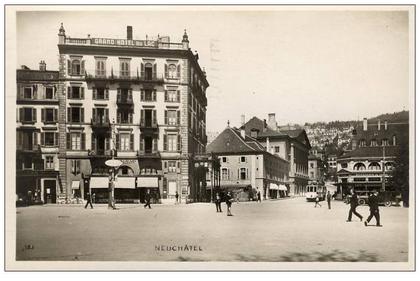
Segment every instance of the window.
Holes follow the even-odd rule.
[[[177,135],[173,134],[169,134],[168,136],[167,134],[168,146],[168,151],[177,151]]]
[[[70,99],[84,99],[84,88],[80,86],[72,86],[67,88],[68,92],[67,98],[68,97]]]
[[[314,172],[311,171],[310,173],[310,177],[313,178],[314,178]]]
[[[243,163],[247,162],[246,161],[246,157],[245,156],[241,156],[240,158],[240,162]]]
[[[223,163],[227,163],[227,157],[222,157],[222,161]]]
[[[371,140],[370,145],[371,146],[377,146],[377,140],[375,139],[373,140]]]
[[[31,170],[33,169],[33,165],[32,158],[30,157],[25,157],[23,160],[23,169],[26,170]]]
[[[168,125],[179,125],[180,112],[176,110],[168,110],[166,111],[165,112],[165,123]]]
[[[42,122],[47,123],[53,123],[57,122],[58,116],[58,109],[52,108],[44,108],[46,109],[41,109],[42,118]]]
[[[68,122],[71,123],[83,123],[84,121],[84,108],[80,107],[69,107],[68,110]]]
[[[176,165],[176,161],[168,161],[168,172],[171,173],[176,173],[177,169]]]
[[[385,165],[385,170],[389,171],[393,169],[394,168],[394,164],[389,162],[388,161]]]
[[[117,123],[126,124],[132,124],[133,122],[133,114],[132,112],[128,110],[124,110],[118,109],[117,112]]]
[[[362,147],[366,146],[366,141],[363,139],[359,141],[359,146]]]
[[[45,99],[54,99],[54,87],[46,87],[45,92]]]
[[[130,77],[130,62],[127,60],[124,60],[120,61],[120,77],[122,78],[126,78]]]
[[[96,60],[96,66],[95,73],[96,77],[105,77],[106,75],[106,70],[105,65],[106,61],[102,59],[103,60]]]
[[[229,180],[229,170],[226,168],[222,168],[222,180]]]
[[[109,98],[109,90],[105,88],[93,88],[92,91],[93,95],[93,99],[96,100],[108,100]]]
[[[397,139],[395,135],[392,137],[392,141],[394,146],[397,145]]]
[[[45,169],[54,169],[54,157],[52,156],[46,156],[45,159]]]
[[[381,170],[381,169],[380,165],[376,162],[372,162],[368,167],[369,170]]]
[[[122,166],[124,167],[121,167],[120,172],[121,170],[121,175],[128,175],[128,167],[126,166]]]
[[[310,168],[314,168],[314,163],[310,163]]]
[[[123,151],[130,151],[130,134],[126,133],[122,134],[120,134],[120,150]]]
[[[52,146],[56,145],[55,141],[56,143],[55,137],[56,139],[56,133],[54,132],[45,132],[42,137],[44,138],[44,142],[43,140],[45,146]]]
[[[72,133],[67,133],[66,146],[68,150],[85,150],[85,133],[77,132],[70,132]],[[92,149],[94,149],[94,145],[92,145]]]
[[[166,77],[169,78],[179,78],[179,74],[177,70],[179,69],[180,71],[180,69],[179,65],[177,69],[177,66],[174,64],[169,64],[167,67],[167,73]]]
[[[247,178],[247,173],[246,168],[240,168],[240,179],[242,180],[246,180]]]
[[[80,160],[71,160],[71,172],[75,175],[79,174],[80,172]]]
[[[387,139],[383,139],[382,142],[382,146],[388,146],[389,144],[389,140]]]
[[[36,114],[36,109],[32,108],[20,108],[19,111],[20,119],[18,119],[22,122],[35,122],[37,121]]]
[[[278,146],[276,146],[274,147],[275,153],[279,153],[280,151],[280,147]]]
[[[362,163],[358,163],[354,165],[354,170],[360,171],[365,170],[366,170],[366,168],[364,164]]]
[[[24,98],[27,99],[32,99],[33,88],[31,87],[25,87],[24,90]]]
[[[165,93],[165,101],[168,102],[180,102],[180,91],[178,90],[166,90]]]
[[[341,166],[343,168],[347,168],[348,166],[348,164],[346,163],[342,163]]]
[[[80,75],[82,74],[81,69],[81,64],[80,60],[73,60],[71,64],[72,75]]]
[[[156,101],[156,90],[152,89],[145,89],[141,91],[141,100],[144,101]]]

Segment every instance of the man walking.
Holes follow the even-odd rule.
[[[261,203],[261,194],[259,190],[257,193],[257,202]]]
[[[222,212],[221,207],[221,197],[219,192],[217,192],[216,195],[215,203],[216,205],[216,211],[218,212]]]
[[[327,199],[328,209],[331,209],[331,202],[332,196],[329,190],[327,193],[327,197],[326,195]]]
[[[358,198],[354,190],[351,190],[350,207],[348,218],[347,222],[351,222],[352,216],[352,214],[356,215],[360,220],[361,222],[363,218],[356,210],[356,209],[358,205]]]
[[[234,216],[231,213],[231,207],[233,199],[232,194],[231,196],[231,192],[228,192],[226,196],[227,213],[227,216]]]
[[[378,193],[376,190],[373,195],[370,196],[368,200],[368,204],[370,208],[370,214],[366,221],[364,222],[365,226],[368,226],[368,224],[373,217],[375,217],[376,221],[376,226],[378,227],[382,227],[382,225],[380,223],[379,204]]]
[[[88,192],[86,196],[87,202],[84,208],[86,209],[88,205],[90,205],[92,210],[93,208],[92,201],[90,192]]]
[[[150,190],[147,190],[147,192],[145,196],[146,205],[145,203],[144,207],[145,209],[148,205],[149,209],[151,209],[150,203],[151,199]]]
[[[178,201],[179,195],[177,190],[175,194],[175,200],[176,198],[175,204],[178,204]]]

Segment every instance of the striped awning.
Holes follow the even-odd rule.
[[[135,178],[133,177],[118,177],[116,181],[115,182],[115,188],[131,189],[135,189],[136,187],[135,182]]]
[[[142,188],[157,188],[159,187],[158,182],[158,177],[138,177],[137,180],[137,187]]]
[[[90,187],[91,189],[100,188],[106,188],[106,190],[109,186],[109,181],[108,177],[91,177],[90,182]]]
[[[272,190],[278,190],[279,188],[277,184],[271,183],[270,182],[269,189]]]
[[[279,190],[283,191],[287,191],[287,187],[284,185],[280,184],[279,186]]]

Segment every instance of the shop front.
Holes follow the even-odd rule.
[[[115,182],[114,197],[116,203],[140,203],[140,193],[139,189],[136,188],[136,178],[134,177],[128,177],[118,176]]]
[[[94,176],[90,178],[90,180],[89,185],[93,203],[108,203],[109,193],[109,178],[107,177],[98,177]]]
[[[159,187],[159,177],[155,176],[148,177],[144,176],[137,178],[137,187],[139,190],[140,203],[144,203],[145,201],[145,197],[148,191],[150,193],[151,197],[151,203],[161,203],[161,197]]]

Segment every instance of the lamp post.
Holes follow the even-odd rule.
[[[122,163],[120,160],[114,159],[116,150],[115,147],[115,130],[114,132],[115,126],[115,121],[114,119],[111,125],[111,137],[112,143],[111,141],[112,146],[111,149],[112,159],[107,160],[105,163],[106,166],[110,167],[110,185],[109,192],[108,209],[112,209],[115,210],[114,196],[115,180],[115,171]]]

